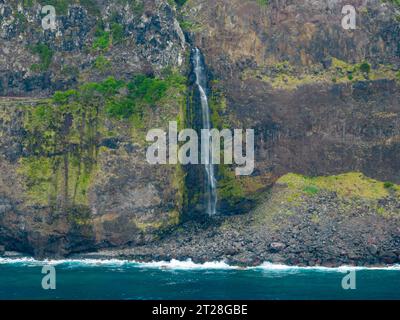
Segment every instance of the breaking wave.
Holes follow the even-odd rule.
[[[342,266],[333,268],[320,266],[305,267],[301,266],[292,266],[267,262],[255,267],[243,267],[230,265],[223,261],[216,261],[201,263],[196,263],[189,259],[185,261],[175,260],[167,261],[139,262],[130,260],[110,259],[71,259],[49,260],[39,260],[29,257],[8,258],[0,257],[0,265],[38,266],[49,265],[59,265],[71,267],[94,267],[98,266],[109,267],[122,267],[145,268],[157,269],[176,270],[258,270],[282,272],[287,271],[304,271],[308,270],[313,271],[332,272],[343,272],[351,270],[359,271],[364,270],[393,270],[400,271],[400,265],[373,267]]]

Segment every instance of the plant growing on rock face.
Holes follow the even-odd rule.
[[[369,63],[368,62],[364,62],[359,65],[359,70],[364,73],[367,74],[369,74],[371,69],[371,67]]]
[[[389,189],[393,189],[394,188],[394,184],[391,182],[385,182],[384,184],[384,188]]]
[[[40,106],[32,110],[29,114],[24,127],[28,131],[27,138],[24,142],[27,150],[32,157],[24,160],[29,172],[30,165],[34,164],[41,159],[50,161],[49,167],[55,169],[61,163],[63,163],[64,171],[64,182],[62,186],[63,190],[62,206],[65,207],[68,202],[68,170],[69,152],[70,148],[67,142],[70,134],[72,123],[72,105],[68,107],[70,99],[77,93],[73,90],[63,93],[56,93],[53,99],[54,104],[52,103]],[[58,189],[54,184],[53,189]]]
[[[114,22],[114,23],[111,24],[111,30],[112,40],[113,44],[116,44],[121,43],[124,39],[124,29],[122,25]]]
[[[238,177],[236,177],[233,171],[227,166],[221,164],[218,168],[219,179],[218,188],[218,193],[220,198],[227,201],[232,205],[234,205],[239,202],[243,200],[244,196],[244,191],[239,181]]]
[[[178,6],[182,6],[188,1],[186,0],[174,0],[174,1]]]
[[[24,0],[24,5],[27,4],[27,6],[32,7],[33,3],[37,1],[41,6],[50,5],[52,5],[56,10],[57,14],[66,15],[68,12],[69,5],[80,5],[85,8],[88,12],[88,13],[92,15],[99,16],[101,12],[96,1],[97,0],[76,0],[72,1],[64,0]]]
[[[110,33],[104,30],[103,26],[98,26],[95,32],[95,37],[92,45],[92,49],[95,51],[105,51],[109,48],[111,44],[110,37]]]
[[[15,16],[15,22],[20,32],[24,32],[26,29],[28,22],[27,18],[26,17],[23,13],[19,12],[17,12]]]
[[[309,186],[304,187],[303,191],[307,194],[312,195],[318,194],[319,190],[316,186],[312,185],[307,185]]]
[[[39,55],[40,61],[40,62],[41,63],[32,65],[32,69],[35,71],[47,71],[52,61],[53,53],[53,51],[45,44],[37,44],[31,48],[32,53]]]
[[[26,180],[27,195],[32,203],[38,205],[51,205],[61,209],[66,212],[76,205],[87,205],[87,193],[93,173],[97,164],[97,157],[105,138],[112,138],[113,134],[106,128],[106,123],[117,120],[126,120],[133,123],[135,119],[140,121],[145,112],[167,97],[167,94],[185,88],[185,79],[172,71],[163,79],[138,74],[130,83],[110,77],[101,82],[83,84],[78,89],[61,92],[56,92],[48,103],[33,107],[29,107],[24,122],[25,133],[23,143],[25,155],[21,162],[20,172]]]
[[[257,3],[262,6],[265,6],[269,4],[269,0],[257,0]]]
[[[89,14],[93,15],[98,16],[102,13],[101,12],[97,4],[96,0],[79,0],[80,5],[81,5],[87,10]]]
[[[77,201],[84,204],[90,173],[96,161],[100,122],[99,118],[100,110],[103,100],[100,93],[97,93],[97,86],[88,83],[77,90],[71,90],[55,93],[50,103],[32,109],[27,115],[24,126],[27,133],[24,144],[29,156],[23,160],[22,172],[30,176],[38,162],[42,163],[46,162],[51,170],[52,181],[47,182],[48,186],[39,190],[47,189],[50,193],[41,195],[43,205],[48,201],[47,205],[55,205],[60,200],[60,209],[65,210]],[[40,196],[36,194],[36,199]]]
[[[68,13],[69,0],[38,0],[38,3],[42,6],[48,5],[52,5],[56,10],[57,14],[61,14],[64,15]]]
[[[94,68],[98,70],[102,73],[105,73],[111,66],[111,62],[102,55],[98,56],[94,62]]]
[[[388,0],[386,1],[390,2],[395,5],[400,7],[400,0]]]

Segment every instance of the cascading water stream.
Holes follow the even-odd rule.
[[[193,62],[192,60],[195,76],[196,74],[196,84],[198,88],[200,94],[202,117],[202,129],[211,129],[210,112],[206,91],[207,81],[204,64],[202,58],[200,50],[198,48],[194,48],[193,51]],[[206,193],[205,196],[207,211],[209,215],[216,215],[217,197],[217,182],[215,176],[215,170],[214,165],[212,162],[212,150],[211,137],[209,137],[209,142],[208,152],[206,152],[206,157],[204,163],[206,175],[205,176]],[[208,150],[202,150],[203,152]]]

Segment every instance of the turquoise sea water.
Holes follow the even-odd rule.
[[[230,267],[222,263],[210,263],[203,265],[197,265],[191,262],[178,262],[141,264],[127,261],[99,260],[72,260],[40,262],[27,258],[10,260],[2,258],[0,262],[0,299],[191,299],[257,299],[376,299],[400,299],[400,266],[381,269],[368,269],[356,268],[356,290],[343,290],[341,285],[346,267],[334,269],[320,268],[302,268],[265,264],[261,267],[245,269]],[[42,279],[45,275],[41,273],[43,265],[53,265],[56,271],[56,290],[44,290],[41,285]]]

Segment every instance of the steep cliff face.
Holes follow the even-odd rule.
[[[24,2],[11,0],[0,2],[0,38],[2,42],[0,60],[0,94],[19,96],[43,96],[55,91],[69,89],[79,82],[99,80],[108,75],[116,75],[120,78],[128,79],[140,72],[148,74],[159,74],[166,67],[183,67],[185,58],[185,40],[176,18],[176,11],[165,1],[154,0],[146,1],[139,0],[129,1],[48,1],[33,0]],[[47,15],[41,13],[42,6],[54,4],[56,11],[56,29],[45,31],[42,27],[42,19]]]
[[[182,10],[183,19],[187,21],[184,25],[188,31],[195,35],[196,43],[203,48],[206,58],[220,76],[232,76],[232,72],[244,67],[248,64],[250,68],[266,68],[285,61],[297,67],[323,67],[322,62],[333,57],[353,64],[365,59],[374,64],[399,64],[399,25],[397,19],[399,9],[390,1],[355,1],[351,4],[356,8],[356,30],[346,30],[342,28],[342,8],[348,3],[344,1],[322,1],[302,0],[298,1],[282,0],[258,1],[254,0],[242,1],[215,0],[211,1],[201,0],[188,0]]]
[[[176,10],[165,1],[87,1],[70,4],[66,1],[56,1],[56,29],[44,31],[41,26],[41,1],[28,1],[23,6],[17,1],[0,2],[1,21],[0,92],[4,97],[0,99],[0,167],[1,190],[0,195],[0,243],[4,243],[7,249],[31,253],[39,257],[52,256],[63,256],[72,252],[107,247],[139,244],[155,239],[159,233],[178,223],[183,204],[183,173],[180,166],[152,166],[145,159],[145,135],[150,128],[168,128],[168,120],[182,122],[186,99],[186,79],[180,74],[186,71],[186,46],[184,37],[176,18]]]
[[[148,259],[193,257],[200,261],[225,258],[236,263],[255,264],[268,260],[293,264],[392,263],[399,261],[399,186],[392,184],[400,182],[400,89],[400,35],[399,10],[393,1],[356,1],[357,29],[352,31],[341,28],[343,1],[189,0],[176,11],[172,2],[164,0],[140,1],[47,1],[57,9],[56,30],[41,29],[41,1],[0,1],[0,160],[0,241],[7,249],[32,253],[39,257],[63,256],[76,252],[112,247],[133,247],[120,255]],[[249,177],[236,177],[231,166],[218,165],[218,211],[223,214],[246,213],[235,217],[218,217],[202,223],[190,221],[199,214],[204,216],[199,173],[172,165],[151,166],[145,159],[145,134],[151,128],[166,128],[170,119],[196,127],[198,92],[188,89],[194,80],[188,69],[188,48],[182,28],[191,45],[201,48],[208,70],[208,95],[213,125],[218,128],[255,128],[255,172]],[[309,176],[331,175],[359,171],[380,181],[371,180],[357,173],[323,178],[310,178],[286,173],[292,172]],[[181,226],[183,207],[188,213],[189,223]]]
[[[378,179],[399,182],[399,127],[400,95],[399,84],[400,52],[399,48],[400,38],[399,8],[391,1],[357,1],[352,3],[356,9],[357,30],[346,30],[342,28],[342,9],[347,1],[231,1],[217,0],[213,1],[191,0],[184,5],[182,16],[186,30],[191,34],[194,41],[203,51],[212,74],[214,92],[220,96],[214,106],[215,118],[224,126],[239,128],[254,128],[256,133],[256,168],[251,185],[268,185],[287,172],[296,172],[308,175],[326,175],[358,170]],[[241,183],[238,187],[242,190],[242,195],[255,193]]]
[[[5,244],[7,249],[31,253],[39,257],[52,256],[63,256],[72,252],[90,250],[97,248],[139,244],[154,240],[159,233],[179,223],[179,219],[183,204],[183,173],[180,166],[152,166],[145,159],[144,132],[148,127],[162,127],[164,123],[156,113],[140,118],[144,125],[133,124],[129,119],[114,119],[99,107],[99,116],[88,119],[89,107],[84,108],[87,114],[74,112],[72,104],[52,106],[47,100],[2,98],[0,102],[1,117],[0,134],[2,138],[0,166],[1,193],[0,200],[0,242]],[[164,120],[179,120],[179,110],[185,103],[184,85],[182,91],[168,90],[174,101],[169,98],[164,99],[162,103]],[[52,127],[57,127],[57,119],[62,123],[70,120],[70,128],[60,131]],[[65,107],[67,112],[54,114],[54,110]]]

